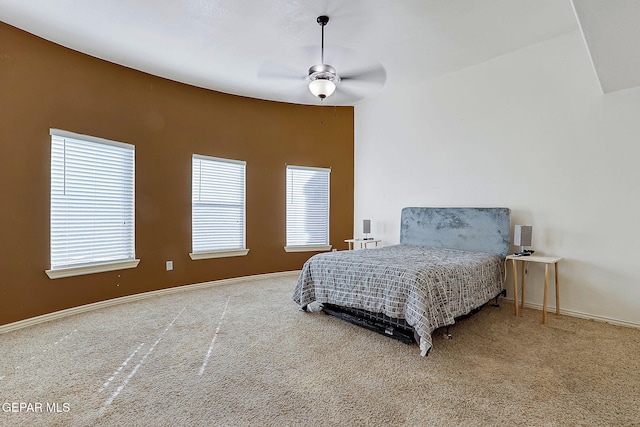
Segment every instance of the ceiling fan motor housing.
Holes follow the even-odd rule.
[[[331,81],[337,84],[340,80],[335,68],[330,65],[326,64],[318,64],[310,67],[308,76],[311,81],[319,79],[326,79]]]

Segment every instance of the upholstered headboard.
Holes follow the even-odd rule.
[[[510,250],[510,208],[443,208],[407,207],[402,210],[401,221],[400,243],[465,250],[489,253],[506,257]]]

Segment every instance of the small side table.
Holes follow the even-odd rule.
[[[369,240],[361,239],[346,239],[345,242],[348,243],[348,250],[354,250],[356,246],[356,243],[359,247],[359,249],[366,249],[369,244],[374,244],[375,247],[377,247],[379,242],[381,242],[381,240],[377,239],[367,239]]]
[[[518,281],[517,262],[521,261],[521,277],[522,285],[521,308],[524,308],[525,274],[526,262],[545,263],[545,282],[543,302],[542,324],[546,323],[548,287],[549,279],[549,267],[552,263],[555,267],[555,285],[556,307],[556,315],[560,314],[559,286],[558,275],[558,262],[563,259],[561,257],[543,256],[534,255],[526,256],[519,256],[509,255],[505,258],[508,260],[512,260],[514,277],[514,292],[515,314],[518,317]]]

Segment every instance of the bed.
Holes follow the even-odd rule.
[[[434,330],[454,324],[456,319],[469,314],[503,293],[504,271],[504,260],[510,248],[510,210],[506,208],[439,208],[409,207],[403,209],[401,215],[400,244],[381,248],[349,251],[330,252],[314,255],[304,265],[296,284],[292,298],[305,311],[313,302],[326,312],[385,334],[402,336],[406,342],[414,337],[419,344],[421,355],[426,357],[432,346],[431,334]]]

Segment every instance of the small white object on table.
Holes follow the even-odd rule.
[[[366,249],[369,243],[370,244],[374,244],[375,247],[377,247],[379,242],[382,240],[378,239],[346,239],[345,242],[348,243],[348,250],[352,250],[356,249],[357,244],[359,249]]]

